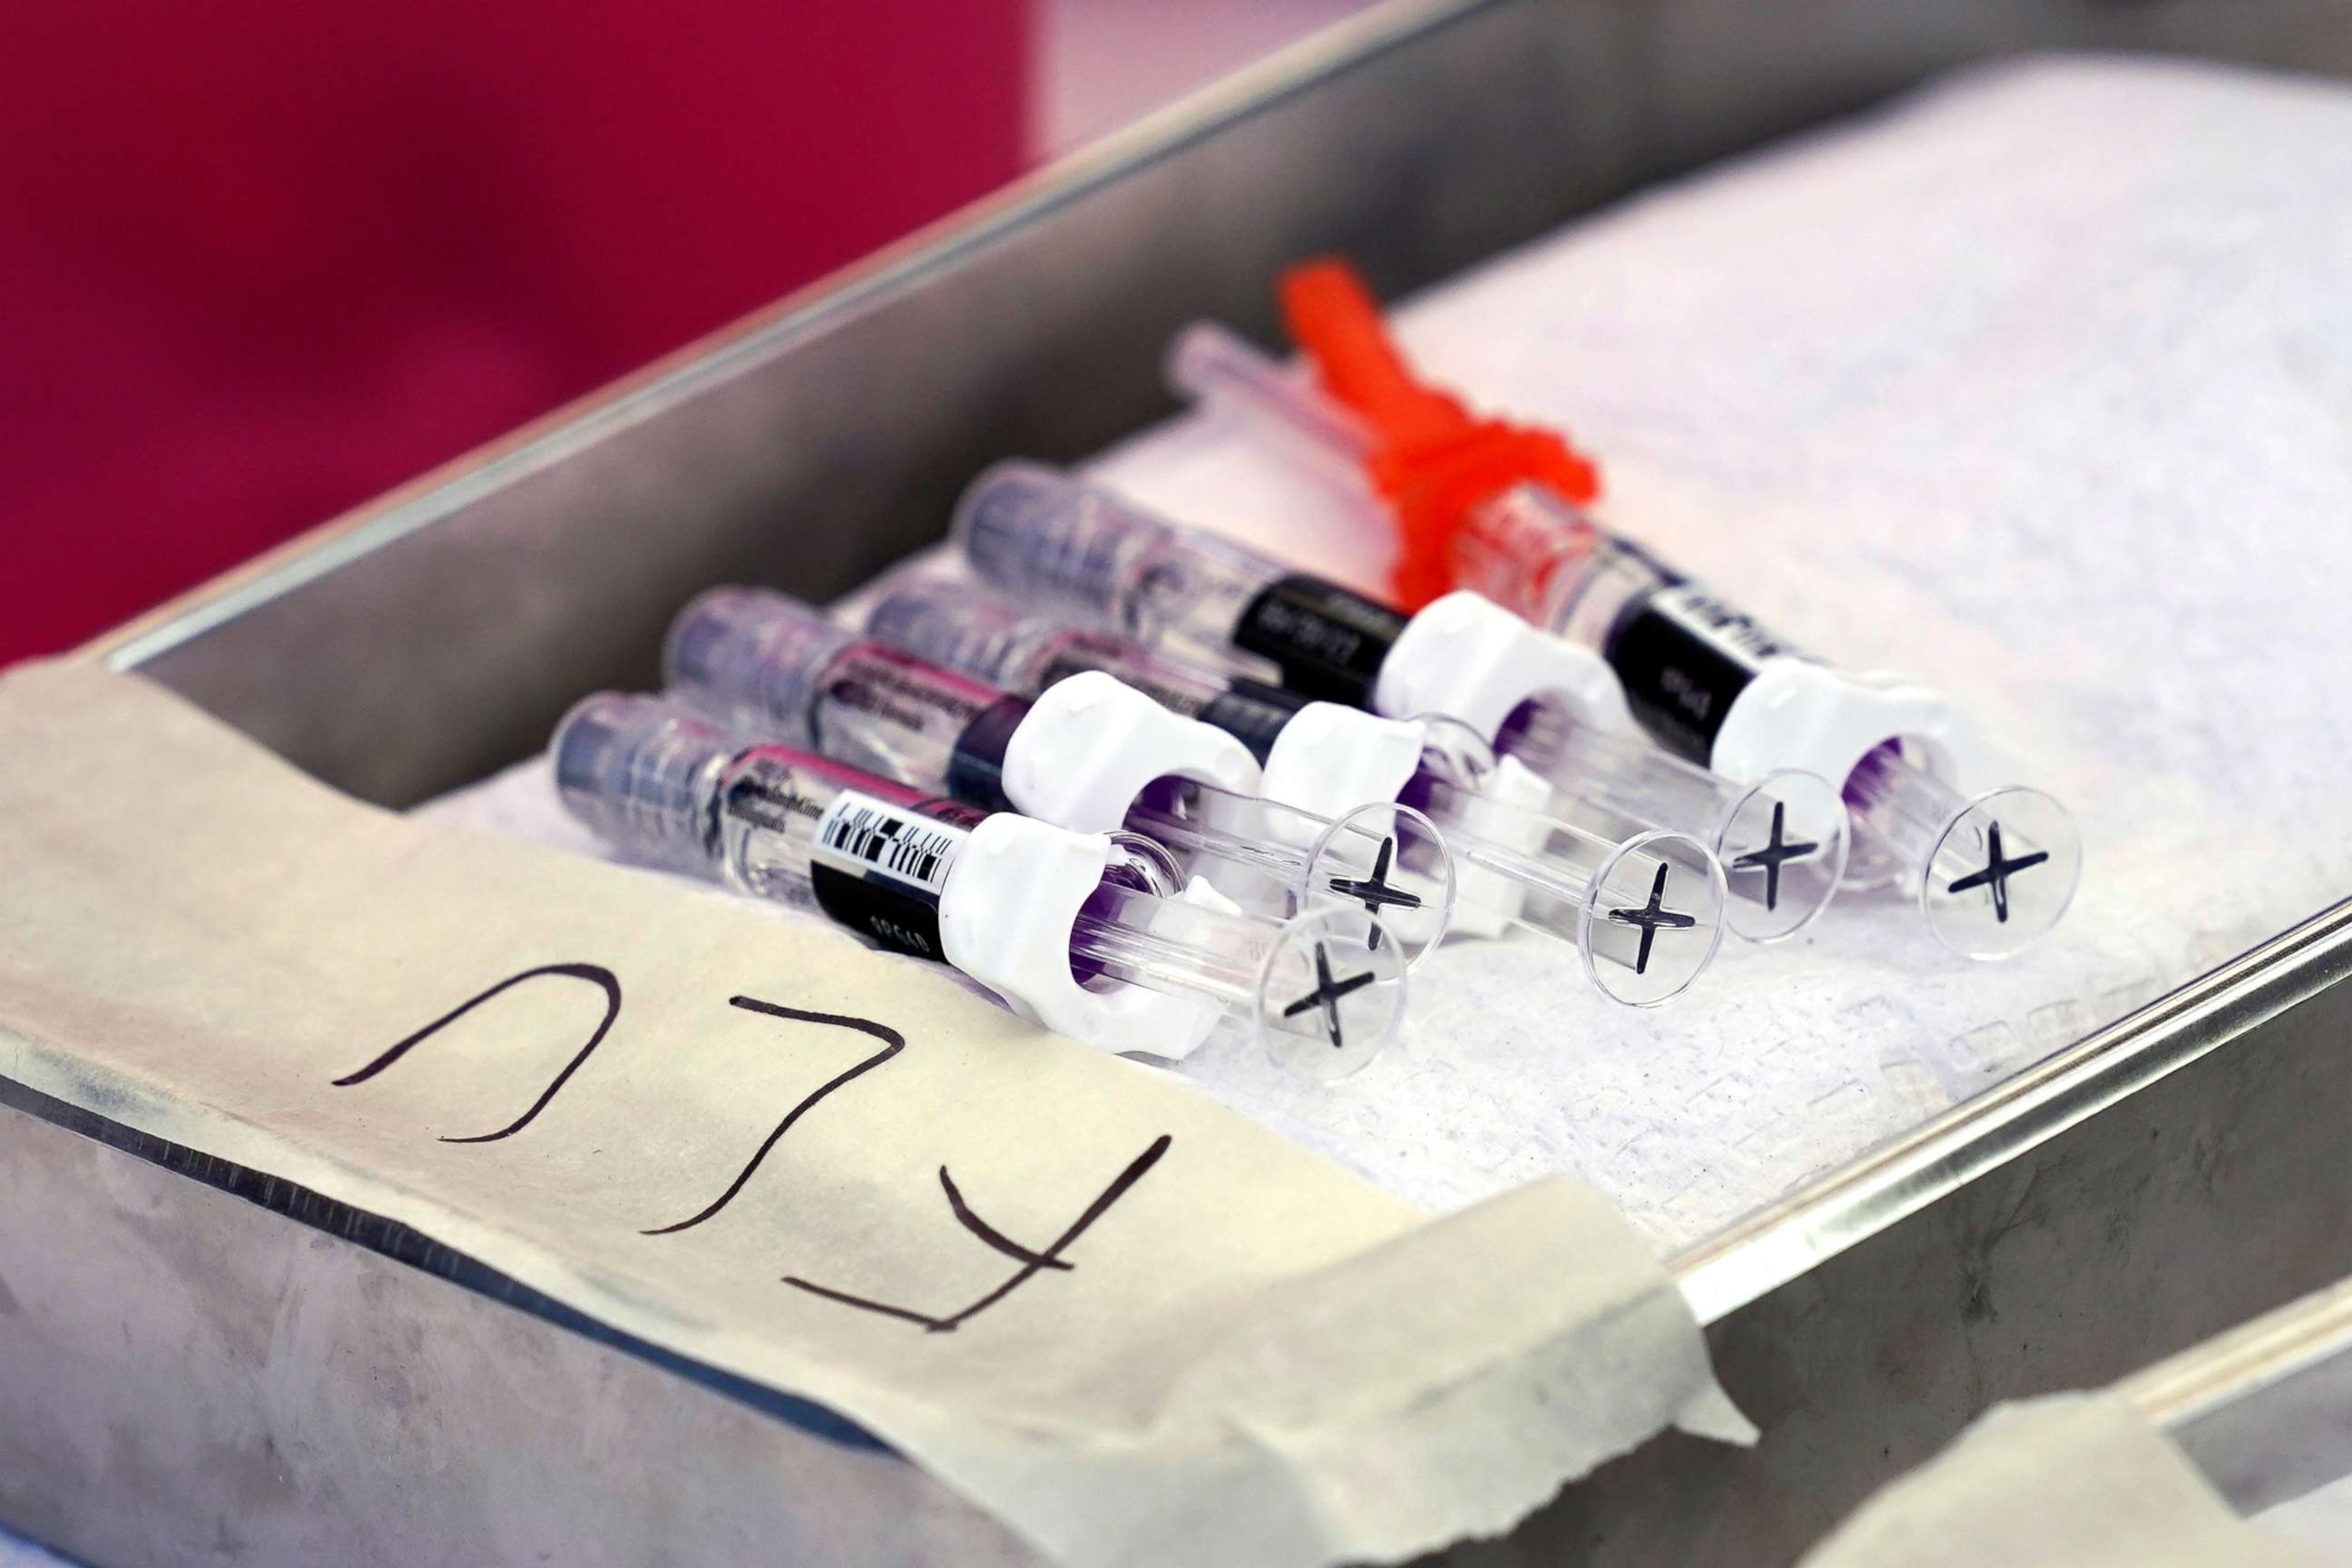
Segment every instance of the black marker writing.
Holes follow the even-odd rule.
[[[1053,1242],[1040,1251],[1023,1245],[983,1219],[966,1200],[945,1164],[939,1168],[939,1180],[952,1216],[971,1236],[1020,1266],[998,1286],[956,1311],[940,1316],[860,1296],[797,1277],[783,1280],[799,1290],[850,1307],[918,1324],[931,1332],[949,1332],[1009,1297],[1044,1271],[1070,1272],[1076,1268],[1063,1255],[1161,1159],[1173,1140],[1164,1133],[1126,1166]],[[338,1088],[356,1086],[389,1069],[416,1046],[489,1001],[532,980],[551,977],[584,982],[597,987],[605,1000],[604,1014],[584,1044],[512,1123],[491,1133],[441,1139],[448,1142],[477,1143],[501,1140],[522,1131],[545,1109],[613,1029],[622,1009],[622,985],[613,971],[593,963],[564,963],[529,969],[493,984],[399,1041],[356,1070],[331,1082]],[[898,1056],[908,1045],[902,1032],[872,1019],[796,1008],[746,995],[730,996],[730,1005],[786,1021],[844,1028],[872,1037],[882,1047],[814,1089],[788,1110],[722,1193],[698,1213],[677,1222],[640,1232],[647,1237],[671,1235],[691,1228],[718,1215],[742,1191],[785,1133],[828,1096]]]
[[[1003,1235],[971,1210],[953,1181],[947,1167],[943,1165],[939,1168],[939,1179],[953,1215],[965,1228],[991,1247],[1018,1261],[1065,1271],[1074,1267],[1059,1258],[1050,1258],[1024,1247]]]
[[[1996,820],[1987,829],[1988,860],[1984,868],[1950,881],[1947,891],[1954,895],[1980,887],[1989,887],[1998,922],[2006,923],[2009,917],[2009,879],[2018,872],[2038,866],[2051,858],[2047,852],[2033,851],[2013,858],[2005,858],[2000,825]]]
[[[601,989],[606,1001],[604,1016],[581,1049],[557,1074],[530,1107],[510,1124],[494,1132],[463,1137],[444,1137],[441,1142],[473,1143],[501,1140],[519,1132],[539,1115],[602,1042],[620,1015],[623,991],[613,971],[593,963],[567,963],[544,965],[522,972],[486,989],[400,1041],[355,1071],[332,1082],[334,1087],[351,1087],[365,1081],[390,1068],[415,1046],[478,1007],[514,987],[537,978],[554,976],[586,982]]]
[[[1031,1252],[988,1226],[966,1206],[944,1166],[940,1171],[940,1181],[959,1221],[992,1248],[1022,1260],[1022,1267],[999,1286],[952,1314],[939,1316],[860,1296],[795,1277],[786,1277],[782,1282],[823,1299],[920,1325],[929,1332],[950,1332],[1000,1302],[1047,1268],[1071,1268],[1061,1255],[1127,1194],[1163,1156],[1173,1139],[1164,1133],[1134,1160],[1099,1194],[1063,1234],[1041,1252]]]
[[[793,1107],[781,1121],[723,1193],[705,1208],[682,1221],[641,1232],[647,1236],[672,1235],[696,1226],[716,1215],[740,1192],[775,1145],[801,1117],[838,1089],[890,1059],[905,1048],[906,1040],[900,1032],[869,1019],[797,1009],[739,994],[729,999],[732,1006],[791,1021],[826,1025],[861,1032],[883,1042],[882,1048],[821,1086]]]

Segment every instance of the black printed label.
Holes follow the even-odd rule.
[[[1018,697],[1004,697],[979,713],[958,734],[950,749],[947,775],[948,792],[958,801],[986,812],[1015,809],[1003,792],[1003,776],[1004,759],[1013,734],[1032,710],[1032,703]]]
[[[936,961],[944,960],[938,914],[939,902],[957,857],[982,814],[948,803],[928,803],[910,809],[852,790],[836,796],[819,819],[811,853],[810,881],[814,899],[830,919],[865,934],[887,950]]]
[[[1221,679],[1140,654],[1130,646],[1080,631],[1068,634],[1045,666],[1038,684],[1041,689],[1083,671],[1102,670],[1143,692],[1174,713],[1204,722],[1236,738],[1263,763],[1279,731],[1308,699],[1245,679]]]
[[[1603,655],[1620,679],[1634,717],[1668,749],[1705,766],[1710,761],[1713,743],[1736,700],[1769,658],[1797,656],[1797,650],[1775,638],[1751,618],[1687,582],[1675,580],[1627,604],[1609,634]]]
[[[1259,686],[1253,682],[1236,681],[1231,689],[1208,700],[1196,716],[1202,721],[1239,740],[1260,763],[1266,762],[1276,740],[1306,700],[1298,695]]]
[[[1295,575],[1278,579],[1259,593],[1243,612],[1231,637],[1235,647],[1272,660],[1280,668],[1286,687],[1303,697],[1368,707],[1381,665],[1407,624],[1407,618],[1390,608],[1312,576]]]

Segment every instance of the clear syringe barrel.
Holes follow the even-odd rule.
[[[578,703],[559,727],[551,748],[559,792],[568,810],[608,842],[656,863],[717,879],[741,892],[823,913],[894,952],[946,962],[939,914],[982,813],[793,747],[751,744],[719,723],[663,699],[604,693]],[[1173,898],[1159,852],[1115,838],[1101,885],[1075,917],[1068,942],[1069,977],[1078,984],[1125,983],[1190,1000],[1205,1000],[1250,1022],[1278,1059],[1314,1077],[1352,1072],[1393,1035],[1402,1013],[1404,958],[1376,921],[1351,908],[1326,908],[1287,922]]]
[[[2054,798],[2031,787],[2009,786],[1969,796],[1902,758],[1898,746],[1887,745],[1866,755],[1846,781],[1844,796],[1864,846],[1902,866],[1931,929],[1945,945],[1966,957],[1993,959],[2014,954],[2046,932],[2065,911],[2076,889],[2081,868],[2081,846],[2070,815]]]
[[[1406,963],[1396,942],[1384,939],[1380,921],[1350,909],[1326,908],[1285,921],[1249,917],[1163,896],[1160,890],[1107,877],[1073,927],[1070,952],[1074,966],[1102,980],[1204,998],[1253,1025],[1260,1042],[1281,1066],[1304,1077],[1330,1081],[1360,1071],[1397,1034],[1404,1009]]]
[[[1034,462],[998,462],[976,479],[959,503],[952,529],[978,576],[1019,598],[1060,606],[1104,622],[1152,647],[1191,647],[1213,658],[1230,654],[1234,628],[1253,599],[1286,574],[1282,564],[1226,541],[1175,527],[1101,488]]]
[[[1221,324],[1201,320],[1180,330],[1171,341],[1163,370],[1171,390],[1212,410],[1294,437],[1304,455],[1340,478],[1360,479],[1362,464],[1375,447],[1372,435],[1347,406],[1320,394],[1307,373],[1286,366]]]
[[[1602,537],[1587,514],[1547,489],[1520,486],[1471,510],[1454,540],[1454,585],[1475,592],[1545,627],[1597,648],[1609,626],[1603,621],[1594,637],[1577,638],[1566,624],[1570,604],[1587,587],[1593,554]],[[1165,369],[1171,388],[1203,405],[1290,438],[1295,445],[1316,455],[1319,465],[1358,481],[1373,446],[1370,435],[1349,410],[1238,335],[1213,322],[1199,321],[1183,328],[1172,341]]]
[[[954,531],[976,575],[1017,597],[1103,622],[1153,648],[1239,669],[1253,679],[1275,680],[1301,696],[1369,707],[1382,661],[1405,627],[1406,618],[1391,608],[1207,532],[1177,527],[1102,488],[1032,462],[1000,462],[975,480],[958,505]]]
[[[1395,802],[1368,803],[1335,818],[1189,779],[1170,777],[1149,786],[1126,814],[1125,828],[1167,847],[1185,872],[1202,875],[1224,895],[1257,912],[1280,917],[1328,907],[1358,907],[1376,917],[1411,964],[1440,943],[1450,926],[1456,891],[1453,864],[1442,835],[1423,814]]]
[[[605,693],[576,704],[557,730],[552,752],[559,793],[569,812],[609,843],[669,868],[716,878],[741,892],[825,914],[895,951],[941,961],[937,915],[940,895],[966,831],[982,814],[838,762],[783,745],[755,745],[733,729],[663,699]]]
[[[1467,925],[1475,908],[1497,920],[1573,945],[1592,984],[1611,999],[1634,1006],[1655,1006],[1685,990],[1711,963],[1720,945],[1726,902],[1724,873],[1703,844],[1685,834],[1648,830],[1617,840],[1446,779],[1425,766],[1406,791],[1406,799],[1439,825],[1458,867],[1460,919]]]
[[[674,621],[665,649],[664,681],[678,700],[740,730],[818,752],[866,771],[949,795],[986,809],[1004,809],[999,773],[1003,737],[1028,710],[1024,700],[838,626],[820,611],[778,593],[731,587],[709,591],[691,602]]]
[[[1072,624],[1066,614],[1025,607],[971,582],[931,578],[910,580],[887,589],[869,610],[864,624],[869,636],[935,663],[1022,696],[1032,697],[1069,676],[1098,669],[1147,694],[1172,711],[1233,734],[1263,763],[1282,730],[1307,700],[1228,673],[1225,669],[1160,653],[1118,632]]]
[[[1532,706],[1517,716],[1497,742],[1497,749],[1543,776],[1553,786],[1556,805],[1573,819],[1584,806],[1612,818],[1690,835],[1705,844],[1724,869],[1731,899],[1726,922],[1734,934],[1758,942],[1791,936],[1821,913],[1834,897],[1849,855],[1849,817],[1839,792],[1820,775],[1796,769],[1775,770],[1753,784],[1741,784],[1667,752],[1638,733],[1601,728],[1547,707]]]

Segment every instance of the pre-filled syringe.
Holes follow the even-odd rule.
[[[983,813],[792,747],[759,744],[667,700],[607,693],[583,700],[562,722],[552,746],[558,789],[569,811],[607,841],[670,868],[719,879],[740,892],[822,912],[884,949],[953,965],[1045,1026],[1100,1048],[1179,1058],[1197,1046],[1221,1014],[1244,1018],[1283,1065],[1319,1079],[1343,1077],[1361,1068],[1395,1036],[1406,998],[1402,957],[1372,916],[1342,907],[1281,922],[1246,914],[1199,885],[1178,891],[1163,857],[1120,836],[1076,834],[1009,813]]]
[[[1427,818],[1387,795],[1361,795],[1317,810],[1255,795],[1261,773],[1242,744],[1224,732],[1173,713],[1100,670],[1081,671],[1026,697],[1007,692],[841,626],[816,609],[777,593],[731,588],[707,592],[682,610],[668,638],[665,674],[671,691],[689,705],[747,732],[776,738],[983,809],[1008,808],[1072,830],[1142,833],[1177,854],[1182,865],[1252,911],[1284,917],[1337,902],[1380,908],[1385,932],[1414,962],[1444,938],[1454,908],[1454,866],[1441,836]]]
[[[1243,678],[1153,650],[1118,632],[1073,624],[1066,611],[1023,607],[982,584],[917,575],[887,586],[866,612],[868,634],[962,673],[1030,696],[1079,670],[1102,671],[1214,721],[1218,701],[1230,701],[1250,718],[1219,727],[1252,729],[1265,740],[1260,793],[1292,805],[1323,810],[1397,795],[1404,782],[1395,759],[1414,750],[1381,733],[1385,725],[1318,701],[1269,712],[1262,697],[1229,695]],[[1724,923],[1737,936],[1763,942],[1790,936],[1818,915],[1834,895],[1847,850],[1847,814],[1835,790],[1817,776],[1783,769],[1753,784],[1735,784],[1668,754],[1634,731],[1585,723],[1542,703],[1529,703],[1503,726],[1502,749],[1553,784],[1552,808],[1572,819],[1687,835],[1697,838],[1723,866],[1731,895]]]
[[[1524,619],[1472,593],[1449,594],[1412,616],[1216,535],[1181,527],[1096,485],[1033,462],[1008,460],[982,473],[958,503],[953,533],[975,574],[1013,596],[1102,622],[1154,649],[1276,673],[1284,687],[1302,696],[1361,707],[1395,719],[1441,715],[1467,723],[1491,742],[1526,704],[1539,701],[1590,722],[1622,727],[1630,721],[1615,678],[1597,656],[1532,628]]]
[[[1423,573],[1486,595],[1602,658],[1619,678],[1634,716],[1664,747],[1726,779],[1755,785],[1787,769],[1820,776],[1840,790],[1858,828],[1846,878],[1859,886],[1898,881],[1911,888],[1938,940],[1969,957],[1999,957],[2020,950],[2051,929],[2070,902],[2080,871],[2080,842],[2067,812],[2045,793],[2001,783],[2000,757],[1969,718],[1938,693],[1902,676],[1843,672],[1804,654],[1625,537],[1610,531],[1556,486],[1517,473],[1505,450],[1485,466],[1467,460],[1474,442],[1429,442],[1417,452],[1388,450],[1356,414],[1231,333],[1202,322],[1184,330],[1171,349],[1170,379],[1180,390],[1251,426],[1323,450],[1334,468],[1376,468],[1411,519]],[[1332,374],[1370,405],[1426,401],[1379,328],[1377,309],[1344,272],[1318,268],[1290,279],[1293,327],[1347,361]],[[1314,300],[1311,323],[1300,326],[1299,295]]]
[[[1270,800],[1311,810],[1341,810],[1343,821],[1378,815],[1370,802],[1395,802],[1401,820],[1434,823],[1455,863],[1454,931],[1490,938],[1517,928],[1571,943],[1603,995],[1636,1005],[1655,1005],[1683,991],[1711,962],[1727,919],[1723,874],[1704,844],[1646,822],[1613,837],[1548,816],[1551,789],[1516,761],[1498,760],[1475,732],[1454,720],[1391,721],[1331,702],[1309,702],[1291,715],[1274,740],[1261,788]],[[1049,612],[1021,612],[963,584],[918,578],[886,589],[868,613],[866,630],[989,679],[1033,678],[1056,670],[1073,636],[1082,637],[1089,669],[1125,677],[1129,662],[1163,677],[1177,667],[1197,689],[1213,689],[1216,678],[1098,630],[1073,634]],[[1215,816],[1241,803],[1221,792],[1170,780],[1147,794],[1127,826],[1176,843],[1195,812]],[[1347,884],[1371,906],[1414,895],[1411,868],[1427,852],[1414,837],[1401,837],[1398,856]],[[1788,910],[1812,894],[1801,865],[1789,875]],[[1261,837],[1274,836],[1274,823],[1233,823]],[[1627,744],[1652,751],[1634,735],[1622,736]]]

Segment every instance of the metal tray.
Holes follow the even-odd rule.
[[[2125,1381],[2120,1390],[2174,1442],[2233,1506],[2250,1515],[2291,1502],[2352,1476],[2352,1280],[2347,1280],[2178,1354]]]
[[[960,485],[1003,452],[1075,457],[1167,411],[1153,369],[1169,331],[1200,314],[1262,329],[1272,268],[1313,247],[1347,248],[1390,290],[1438,278],[1637,184],[1870,102],[1946,67],[2028,47],[2158,47],[2320,69],[2352,70],[2352,12],[2254,1],[2011,5],[1483,0],[1382,7],[234,574],[86,651],[162,681],[354,795],[404,805],[535,750],[566,702],[596,685],[649,685],[662,626],[689,594],[718,580],[766,580],[825,598],[938,534]],[[0,1290],[0,1519],[97,1563],[664,1560],[1025,1561],[1003,1531],[827,1412],[719,1378],[624,1340],[418,1235],[0,1083],[0,1276],[43,1287]],[[2336,1132],[2351,1110],[2352,904],[2331,910],[1675,1261],[1726,1384],[1768,1434],[1750,1453],[1668,1436],[1602,1470],[1501,1541],[1456,1548],[1460,1560],[1742,1565],[1791,1559],[1881,1481],[1927,1457],[1995,1399],[2105,1382],[2352,1271],[2352,1212]],[[851,1493],[892,1504],[843,1517]]]

